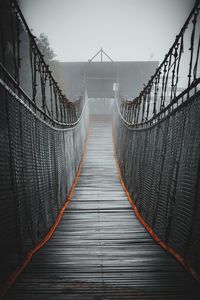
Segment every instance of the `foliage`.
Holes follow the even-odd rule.
[[[38,36],[40,37],[36,37],[36,42],[38,46],[39,49],[44,56],[45,62],[49,65],[53,75],[55,79],[58,83],[61,89],[65,92],[65,87],[63,82],[61,78],[61,72],[60,63],[59,61],[55,59],[56,55],[50,45],[48,37],[43,33],[42,33]]]
[[[53,50],[50,46],[50,44],[47,36],[43,33],[42,33],[38,36],[40,37],[36,37],[36,42],[41,52],[44,56],[46,63],[49,64],[52,62],[56,55]]]

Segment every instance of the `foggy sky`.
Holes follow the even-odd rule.
[[[33,34],[38,35],[43,32],[48,36],[52,48],[57,55],[56,59],[63,61],[86,61],[92,57],[101,47],[116,61],[155,60],[161,61],[174,41],[194,4],[195,0],[20,0],[22,10],[29,25],[33,30]]]

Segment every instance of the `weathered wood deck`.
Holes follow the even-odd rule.
[[[31,262],[7,295],[7,299],[18,299],[22,300],[43,299],[53,300],[62,299],[72,300],[141,299],[188,299],[200,299],[200,293],[196,283],[175,260],[157,245],[152,239],[136,218],[120,184],[114,159],[114,153],[112,141],[111,122],[92,122],[92,130],[88,142],[85,160],[82,171],[69,208],[65,212],[63,218],[52,238],[42,249],[35,254]]]

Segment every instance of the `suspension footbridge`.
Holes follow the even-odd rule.
[[[128,100],[120,89],[120,81],[117,77],[114,86],[114,97],[105,101],[105,113],[92,113],[91,102],[96,100],[88,99],[88,91],[93,85],[86,80],[81,94],[72,102],[63,94],[44,59],[16,1],[12,0],[0,2],[0,99],[1,103],[0,118],[1,127],[0,164],[1,168],[0,177],[0,237],[1,245],[0,266],[1,299],[82,299],[86,300],[115,299],[183,299],[188,300],[200,298],[200,96],[200,22],[199,10],[200,2],[196,1],[193,8],[170,50],[137,97]],[[106,53],[101,49],[100,54]]]

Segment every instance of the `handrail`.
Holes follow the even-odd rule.
[[[129,127],[139,127],[148,126],[155,122],[160,120],[160,118],[170,112],[174,109],[174,104],[181,105],[185,100],[183,99],[186,94],[188,99],[190,95],[190,91],[194,90],[195,93],[198,89],[198,86],[200,82],[200,78],[197,78],[200,67],[199,65],[200,45],[200,33],[196,25],[199,21],[200,0],[196,0],[195,4],[180,32],[176,37],[175,41],[169,50],[164,59],[146,85],[137,97],[131,101],[126,100],[119,92],[117,96],[118,105],[120,109],[120,114],[126,122]],[[191,26],[190,45],[189,52],[187,53],[186,62],[189,58],[189,70],[185,80],[188,77],[187,87],[182,90],[178,94],[178,87],[181,64],[184,52],[184,41],[186,31],[189,32],[188,26]],[[171,80],[171,85],[169,89],[169,80]],[[199,34],[199,36],[195,35]]]
[[[24,103],[29,108],[32,113],[39,113],[40,119],[42,116],[42,119],[51,125],[55,127],[64,128],[69,128],[74,127],[78,124],[82,117],[83,112],[85,107],[85,97],[79,97],[81,98],[77,101],[81,101],[83,105],[83,107],[80,114],[76,119],[76,121],[69,123],[62,123],[57,121],[50,116],[49,116],[39,107],[35,104],[35,103],[27,94],[17,83],[13,77],[9,74],[1,63],[0,64],[0,74],[3,74],[4,81],[0,77],[0,85],[4,86],[5,90],[11,94],[17,99],[21,99],[19,100]],[[13,91],[17,88],[18,95]],[[11,85],[12,87],[9,86]]]
[[[34,111],[38,111],[41,117],[46,121],[53,125],[66,126],[75,126],[80,119],[84,104],[83,97],[79,97],[76,101],[72,102],[63,94],[58,84],[53,76],[49,66],[46,63],[43,55],[39,49],[34,37],[22,13],[16,0],[10,0],[9,2],[3,0],[1,4],[0,17],[5,24],[1,24],[1,32],[0,36],[2,47],[2,55],[0,58],[0,72],[3,80],[6,79],[6,83],[14,87],[18,94],[32,106]],[[8,43],[11,50],[11,55],[7,48]],[[7,35],[8,26],[9,25],[9,32]],[[25,67],[23,71],[23,63]]]
[[[56,81],[52,75],[52,74],[49,68],[49,65],[47,65],[44,59],[44,57],[39,48],[38,47],[37,42],[36,44],[35,38],[32,34],[22,13],[16,0],[11,0],[12,2],[13,8],[19,16],[22,21],[24,26],[25,26],[26,31],[27,31],[31,41],[32,45],[36,50],[39,57],[44,66],[45,70],[48,74],[48,75],[52,81],[55,88],[63,99],[65,99],[68,103],[69,101],[65,95],[63,94]]]

